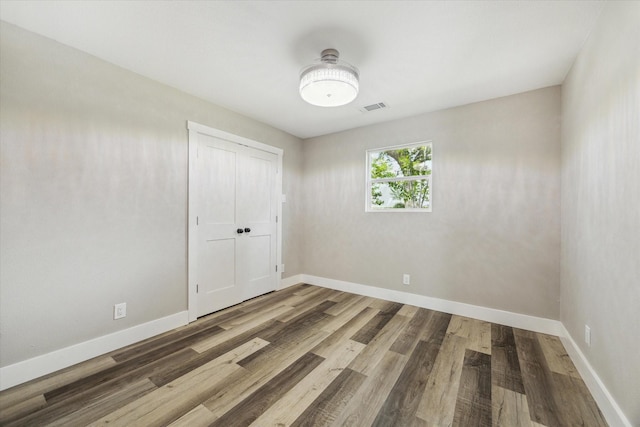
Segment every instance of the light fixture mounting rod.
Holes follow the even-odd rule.
[[[327,63],[335,64],[338,62],[339,56],[339,51],[335,49],[329,48],[331,49],[326,49],[321,52],[321,61]]]

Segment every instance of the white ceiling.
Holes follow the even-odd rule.
[[[84,51],[127,69],[266,123],[302,138],[315,136],[554,85],[562,82],[604,5],[602,1],[230,1],[51,1],[34,2],[1,0],[0,8],[1,19]],[[361,75],[361,92],[353,103],[343,107],[325,108],[308,105],[298,95],[298,76],[301,68],[317,59],[324,48],[338,48],[342,59],[358,67]],[[383,101],[391,108],[365,113],[359,111],[363,106]]]

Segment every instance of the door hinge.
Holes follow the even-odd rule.
[[[276,221],[274,222],[278,223],[278,216],[276,216]]]
[[[197,215],[196,220],[196,225],[199,225],[199,218]]]
[[[275,269],[276,273],[278,271],[278,267],[276,264]]]
[[[197,284],[196,287],[196,293],[199,293],[199,284]]]

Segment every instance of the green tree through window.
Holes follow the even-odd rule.
[[[372,150],[368,151],[369,178],[368,187],[369,194],[368,203],[368,210],[374,211],[379,210],[400,209],[409,210],[431,210],[431,164],[432,158],[431,143],[421,143],[398,147],[392,147],[385,149]]]

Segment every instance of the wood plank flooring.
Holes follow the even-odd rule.
[[[300,284],[206,316],[191,324],[16,387],[0,393],[0,425],[7,426],[250,426],[607,426],[602,415],[557,337],[338,291]]]

